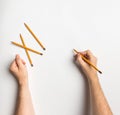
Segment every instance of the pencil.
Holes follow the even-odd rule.
[[[33,66],[32,61],[28,52],[26,48],[25,51],[27,55],[29,61],[31,65],[32,66]],[[21,34],[20,33],[20,37],[23,45],[24,46],[26,47],[25,43]]]
[[[46,49],[39,40],[30,28],[25,22],[24,24],[27,29],[35,39],[38,43],[43,49],[43,50],[47,50]]]
[[[103,73],[93,64],[87,59],[84,57],[84,55],[77,51],[78,50],[73,49],[73,50],[76,54],[80,53],[81,56],[83,60],[91,66],[101,74]]]
[[[15,42],[11,41],[11,43],[17,46],[30,51],[37,54],[42,55],[43,55],[43,54],[30,48],[24,46]]]

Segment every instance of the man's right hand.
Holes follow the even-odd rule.
[[[90,50],[85,50],[87,51],[79,52],[75,55],[76,60],[78,63],[80,67],[86,76],[87,76],[88,80],[92,80],[96,78],[97,78],[97,71],[91,66],[82,59],[81,54],[86,58],[93,64],[96,66],[97,64],[97,59],[92,53]]]

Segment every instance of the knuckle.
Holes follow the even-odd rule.
[[[87,52],[90,53],[92,52],[88,49]]]
[[[97,60],[97,57],[95,57],[95,60]]]
[[[97,62],[97,57],[95,56],[94,57],[94,58]]]
[[[13,70],[11,66],[9,69],[11,72]]]
[[[96,58],[98,57],[94,56],[95,59],[98,59]]]
[[[14,68],[12,67],[11,67],[8,69],[12,72],[14,72]]]
[[[86,50],[86,52],[88,55],[92,55],[92,54],[91,50],[87,49],[89,50]]]

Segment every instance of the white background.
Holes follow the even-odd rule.
[[[83,50],[90,49],[97,56],[98,60],[98,67],[103,71],[103,75],[99,75],[100,82],[106,97],[113,111],[114,115],[119,115],[120,111],[119,107],[120,103],[120,89],[119,91],[120,83],[120,41],[120,5],[119,0],[0,0],[0,115],[13,115],[15,110],[17,93],[17,85],[16,81],[12,75],[10,74],[8,69],[11,62],[14,58],[16,54],[20,54],[21,57],[26,61],[29,74],[29,81],[31,93],[36,113],[36,115],[89,115],[89,92],[87,82],[85,78],[83,77],[74,63],[73,58],[73,54],[72,49],[75,48],[81,51]],[[37,50],[45,54],[41,56],[31,53],[30,53],[34,66],[35,67],[31,67],[27,58],[24,50],[15,46],[10,43],[10,41],[13,41],[21,43],[19,36],[20,32],[24,36],[27,46]],[[43,51],[41,47],[37,43],[24,26],[24,21],[28,24],[43,43],[47,50]]]

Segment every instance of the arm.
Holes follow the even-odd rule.
[[[15,115],[35,115],[34,109],[33,106],[31,97],[28,84],[28,78],[27,69],[25,63],[20,57],[19,54],[18,56],[17,54],[15,59],[12,63],[10,67],[10,70],[17,80],[18,82],[18,95],[17,106]]]
[[[80,53],[79,53],[75,56],[77,61],[79,65],[86,77],[87,77],[90,89],[91,99],[92,107],[93,115],[113,115],[108,103],[101,88],[97,74],[97,71],[85,62],[84,61],[80,55]],[[88,50],[87,51],[81,52],[81,53],[95,65],[97,65],[97,61],[96,57],[94,57],[92,53]]]

